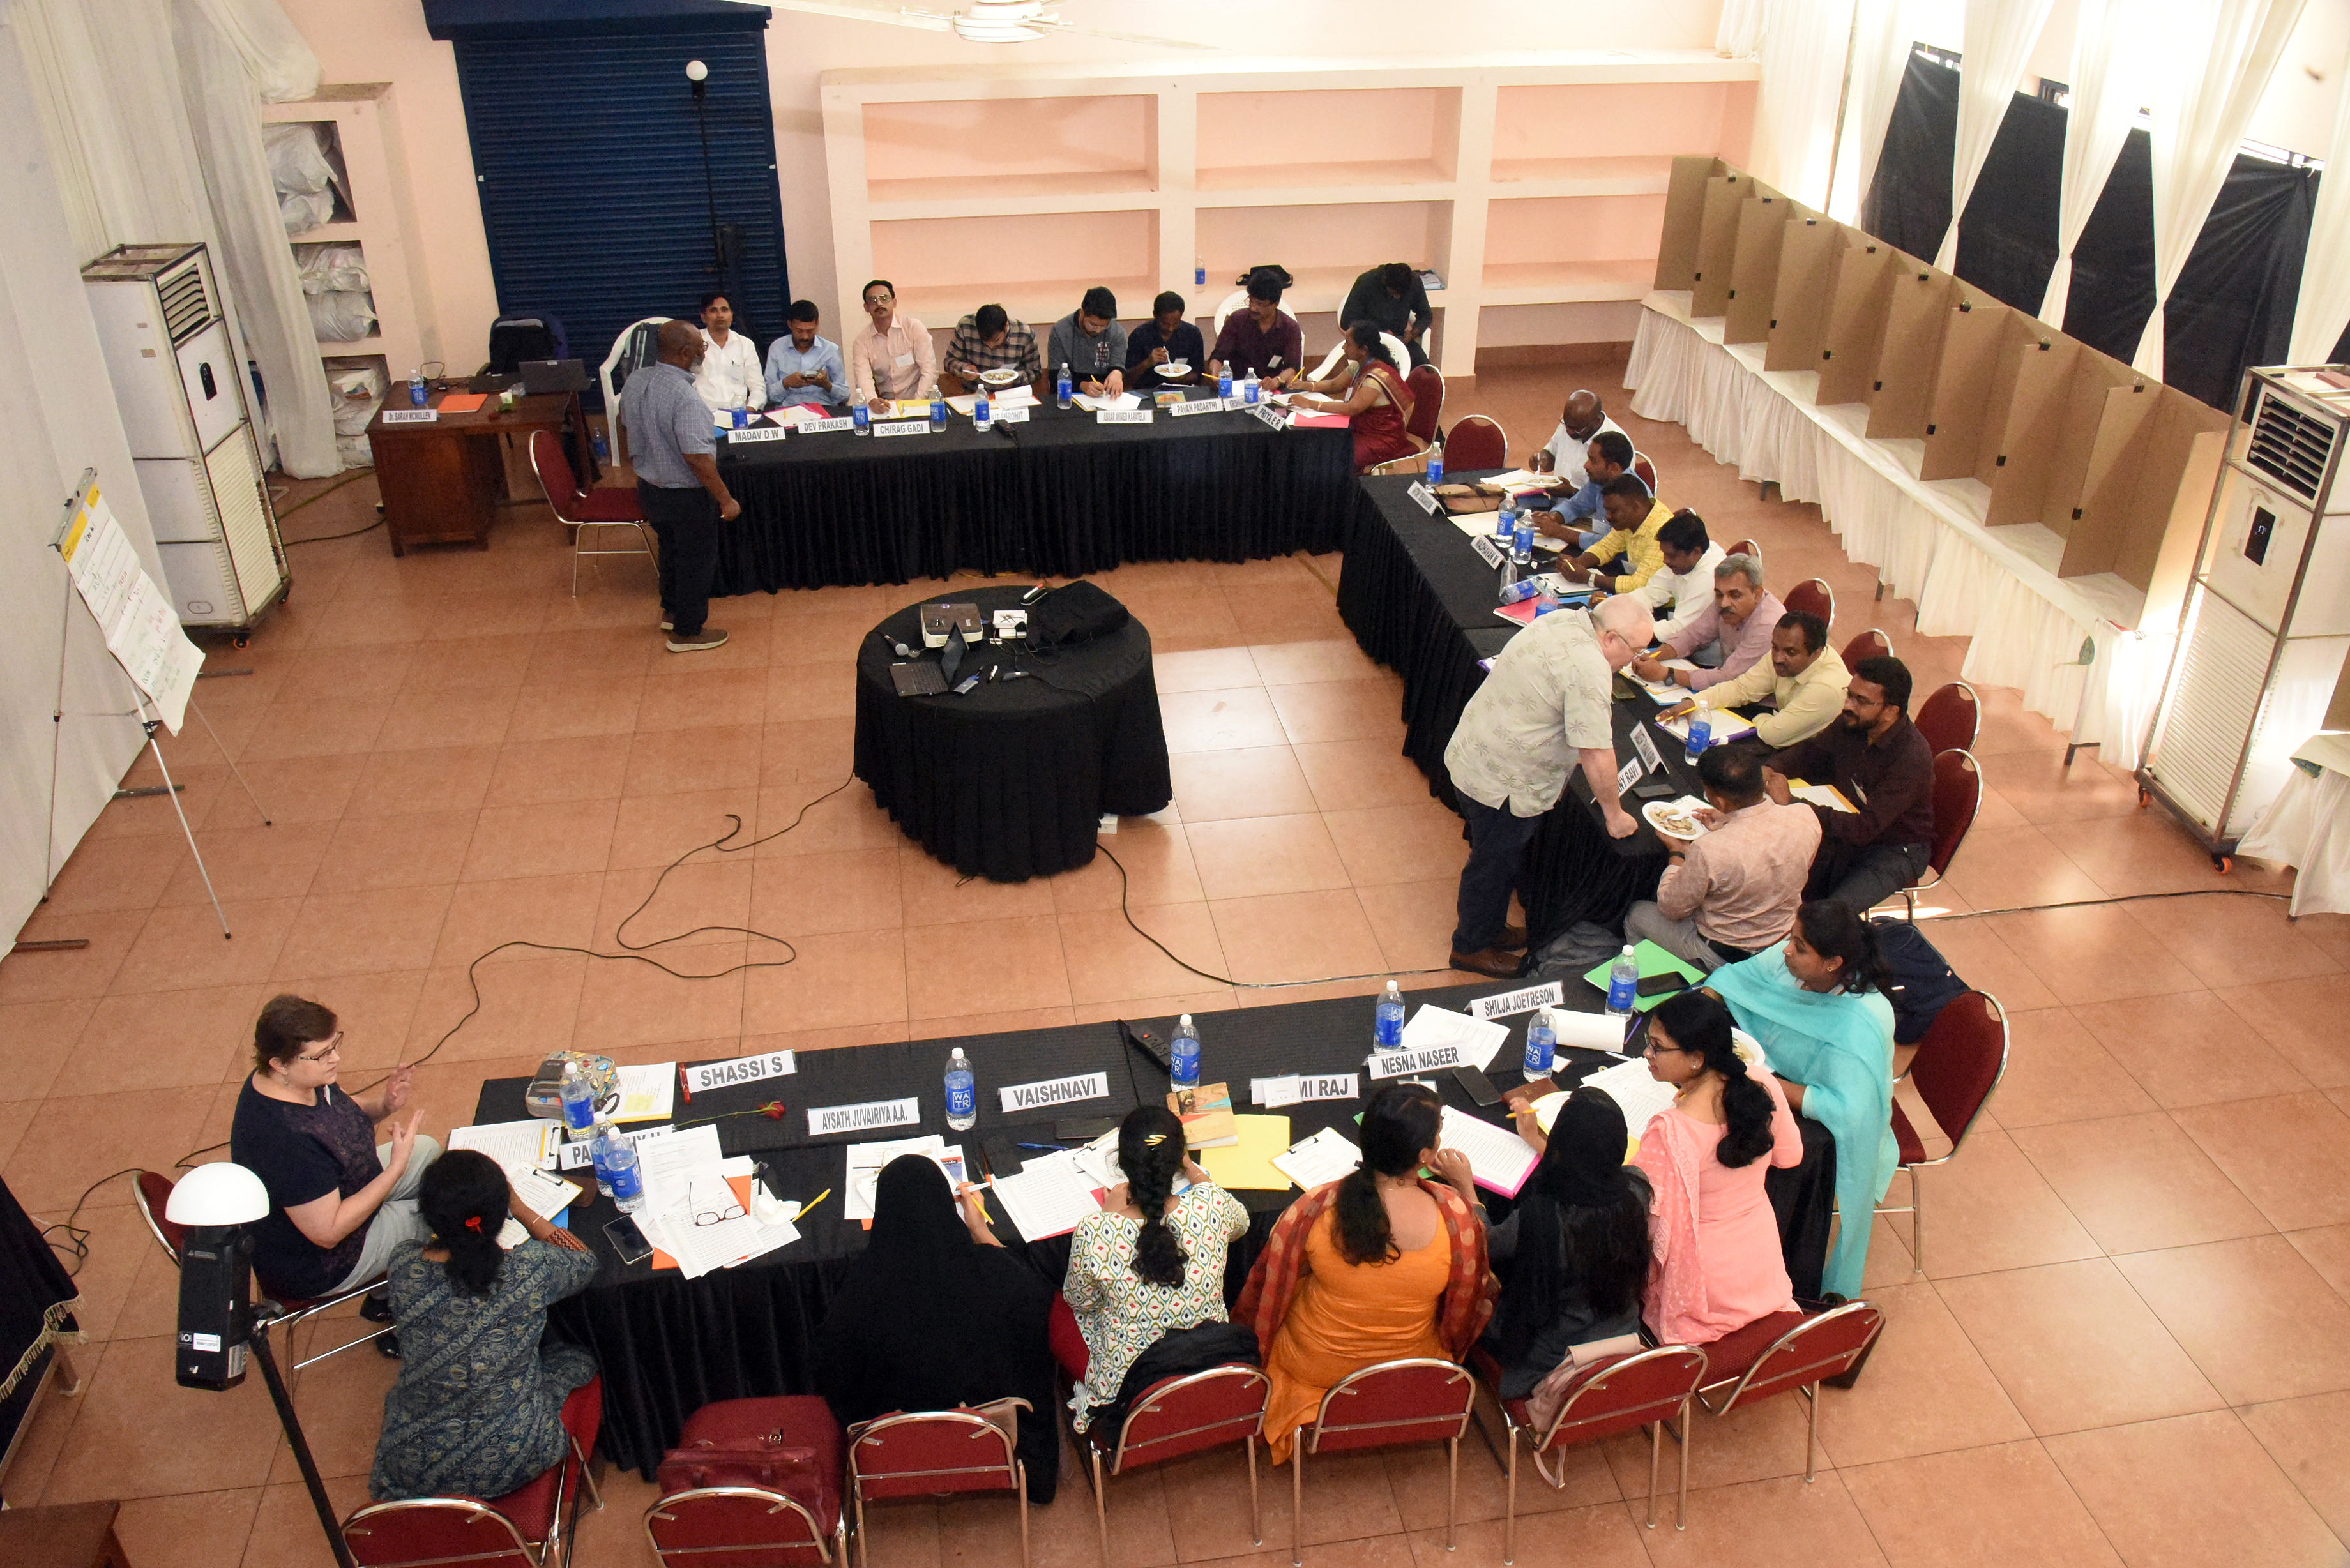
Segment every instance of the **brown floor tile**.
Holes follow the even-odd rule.
[[[1383,675],[1370,679],[1269,687],[1268,691],[1290,742],[1303,743],[1391,737],[1400,715],[1401,688],[1398,678]]]
[[[627,769],[629,748],[625,742],[606,736],[585,736],[510,742],[500,747],[484,805],[519,807],[553,802],[619,797]]]
[[[156,845],[142,837],[86,841],[77,847],[58,872],[47,901],[50,911],[61,914],[117,910],[146,911],[160,902],[186,851],[159,850]]]
[[[583,981],[573,1034],[576,1048],[591,1051],[738,1036],[743,1032],[743,977],[737,968],[746,956],[743,946],[712,943],[643,954],[648,962],[634,958],[592,961]]]
[[[439,967],[467,964],[512,940],[566,946],[588,946],[598,934],[597,916],[606,877],[594,872],[456,884],[441,929],[432,962]],[[496,953],[487,962],[512,961],[535,956],[532,949],[517,948]]]
[[[2308,1082],[2220,998],[2206,991],[2075,1006],[2073,1014],[2158,1104],[2169,1108],[2287,1094],[2309,1087]]]
[[[76,1043],[101,1002],[88,999],[0,1004],[0,1038],[9,1042],[9,1072],[0,1075],[0,1101],[38,1102],[45,1098],[75,1053]]]
[[[847,719],[802,719],[763,727],[761,781],[766,785],[810,783],[828,786],[852,775],[855,726]]]
[[[2030,1429],[1931,1284],[1920,1282],[1868,1289],[1868,1298],[1887,1314],[1886,1327],[1863,1376],[1851,1391],[1825,1390],[1820,1417],[1822,1442],[1839,1468],[2028,1438]]]
[[[2002,1130],[1978,1126],[1957,1158],[1924,1172],[1928,1208],[1925,1248],[1927,1273],[1937,1279],[2097,1256],[2100,1249]]]
[[[169,1339],[113,1341],[88,1376],[78,1411],[41,1496],[48,1503],[155,1496],[256,1487],[261,1483],[281,1442],[276,1417],[258,1376],[225,1394],[178,1387],[170,1378],[174,1347]],[[172,1435],[169,1443],[152,1440],[161,1431]]]
[[[1173,754],[1170,758],[1175,803],[1186,823],[1191,823],[1310,813],[1318,809],[1293,751],[1287,745]]]
[[[1310,742],[1292,748],[1320,809],[1328,812],[1412,805],[1430,798],[1428,782],[1414,763],[1401,753],[1391,735],[1371,739]]]
[[[2153,1100],[2081,1023],[2071,1010],[2051,1007],[2027,1012],[2008,1012],[2010,1044],[2007,1070],[1991,1103],[1991,1113],[2002,1127],[2014,1128],[2147,1112],[2157,1108]]]
[[[745,977],[743,1028],[745,1034],[780,1033],[859,1024],[899,1023],[908,1017],[906,982],[907,951],[903,929],[894,928],[871,931],[802,936],[794,941],[798,957],[785,968],[753,970]]]
[[[867,787],[853,782],[845,787],[801,783],[760,791],[756,816],[760,842],[755,853],[764,857],[905,846],[912,843],[875,802]]]
[[[2236,1405],[2350,1388],[2350,1302],[2345,1302],[2282,1236],[2260,1236],[2118,1257],[2115,1263],[2223,1396]]]
[[[215,1568],[215,1564],[237,1562],[243,1553],[262,1494],[258,1488],[128,1500],[116,1518],[114,1530],[129,1560],[143,1568]],[[317,1550],[327,1552],[322,1538]]]
[[[2237,1412],[2247,1428],[2336,1535],[2350,1540],[2350,1393],[2336,1392],[2256,1406]]]
[[[1263,685],[1274,686],[1375,679],[1381,673],[1379,666],[1350,638],[1336,639],[1254,646],[1248,649]]]
[[[2293,928],[2281,902],[2230,897],[2145,901],[2132,907],[2134,918],[2164,942],[2185,969],[2209,986],[2230,985],[2342,972],[2342,966]]]
[[[944,1017],[975,1012],[1070,1005],[1072,1001],[1057,917],[1045,913],[962,923],[909,947],[907,962],[908,1010],[910,1017]]]
[[[2350,1220],[2350,1116],[2323,1095],[2314,1092],[2189,1108],[2175,1114],[2179,1125],[2279,1230],[2292,1231]]]
[[[1388,969],[1400,975],[1427,971],[1443,971],[1451,950],[1451,934],[1456,919],[1457,877],[1418,883],[1392,884],[1357,888],[1357,897],[1377,937]],[[1435,983],[1455,983],[1450,980],[1440,980]]]
[[[1262,672],[1244,647],[1215,647],[1179,652],[1160,652],[1154,654],[1154,680],[1161,695],[1177,692],[1227,689],[1262,682]]]
[[[1415,804],[1325,813],[1325,820],[1350,878],[1359,888],[1402,882],[1439,882],[1457,878],[1468,855],[1461,818],[1433,800],[1425,798]]]
[[[1225,960],[1206,903],[1144,907],[1132,911],[1133,925],[1118,910],[1060,915],[1058,919],[1073,1002],[1082,1003],[1179,996],[1214,985],[1214,981],[1185,968],[1167,952],[1212,975],[1224,973]],[[1165,952],[1138,930],[1165,946]]]
[[[2179,965],[2168,949],[2123,908],[2110,906],[1987,917],[1985,920],[2012,950],[2022,955],[2059,1002],[2068,1005],[2200,989],[2200,982]]]
[[[20,940],[75,938],[88,941],[88,949],[0,954],[0,1002],[21,1002],[96,997],[104,994],[138,938],[148,919],[147,911],[98,911],[70,918],[47,917],[36,909],[18,936]]]
[[[463,689],[425,693],[403,692],[395,701],[373,741],[375,752],[392,752],[454,746],[494,746],[504,741],[519,690]]]
[[[1970,1568],[1995,1562],[2014,1568],[2074,1568],[2099,1563],[2119,1568],[2120,1560],[2052,1459],[2037,1441],[2020,1441],[1840,1469],[1840,1477],[1894,1568]]]
[[[899,895],[904,920],[910,926],[942,925],[1050,914],[1055,907],[1051,887],[1045,878],[1034,878],[1019,883],[993,882],[983,877],[968,877],[916,846],[908,844],[899,851]]]
[[[901,893],[900,850],[885,848],[777,857],[754,861],[750,924],[754,929],[788,938],[835,931],[864,930],[901,925],[906,911]]]
[[[462,873],[462,880],[482,881],[601,870],[607,864],[619,804],[614,798],[519,806],[491,806],[481,812]]]
[[[2001,832],[1980,826],[1970,832],[1946,874],[1946,883],[1976,908],[2010,908],[2103,897],[2106,890],[2062,853],[2053,834],[2032,825]]]
[[[412,970],[338,975],[294,988],[332,1007],[344,1035],[340,1066],[346,1084],[363,1085],[381,1071],[409,1059],[407,1039],[428,979],[423,970]],[[252,1069],[252,1023],[247,1021],[239,1050],[232,1055],[224,1082],[239,1083]],[[276,993],[279,986],[264,987],[264,995]]]
[[[2216,993],[2313,1085],[2326,1089],[2350,1085],[2350,1038],[2339,1026],[2339,1020],[2350,1006],[2350,976],[2324,975],[2222,988]]]
[[[757,786],[763,732],[757,723],[635,735],[622,792],[627,795],[662,795],[717,789],[739,791],[745,796]]]
[[[2018,950],[2007,945],[1988,919],[1931,919],[1921,927],[1958,975],[1971,987],[1994,995],[2010,1013],[2057,1006],[2057,999]]]
[[[2286,1237],[2304,1257],[2345,1299],[2350,1299],[2350,1223],[2289,1231]]]
[[[2210,1563],[2296,1564],[2338,1560],[2342,1548],[2300,1493],[2233,1413],[2215,1412],[2051,1438],[2045,1446],[2116,1548],[2134,1568]]]
[[[289,759],[348,755],[368,753],[390,714],[394,699],[387,698],[342,698],[322,701],[280,701],[266,711],[237,753],[237,761],[265,763]]]
[[[1290,740],[1267,691],[1254,684],[1234,688],[1162,692],[1160,703],[1162,726],[1170,754],[1288,745]]]
[[[455,883],[474,839],[477,813],[466,810],[372,819],[346,819],[337,829],[306,892],[338,895],[390,888],[411,888]]]
[[[2058,1126],[2010,1129],[2013,1140],[2073,1213],[2108,1253],[2133,1252],[2270,1232],[2274,1228],[2166,1114],[2153,1112]]]
[[[1385,960],[1360,903],[1351,889],[1341,888],[1335,890],[1211,900],[1211,909],[1223,951],[1229,956],[1234,979],[1262,982],[1328,979],[1381,972]],[[1304,1000],[1296,993],[1284,992],[1276,1000]]]
[[[2040,1436],[2219,1408],[2224,1401],[2113,1263],[2100,1260],[1938,1281],[1935,1287],[2017,1408]]]
[[[1886,1560],[1838,1473],[1825,1471],[1808,1485],[1799,1475],[1715,1489],[1693,1497],[1687,1530],[1643,1532],[1651,1562],[1661,1568],[1675,1564],[1712,1564],[1726,1562],[1804,1568],[1825,1562],[1844,1564],[1883,1563]]]
[[[255,1022],[261,1005],[273,992],[265,985],[247,983],[182,991],[109,996],[97,1003],[78,1033],[52,1092],[70,1094],[99,1089],[148,1089],[219,1083],[250,1063]]]
[[[630,673],[600,678],[587,674],[565,675],[544,681],[536,679],[538,665],[534,666],[534,680],[522,689],[504,737],[507,743],[522,743],[556,738],[600,735],[625,737],[633,734],[645,685],[644,680]]]
[[[361,762],[350,786],[345,820],[401,816],[421,813],[474,812],[484,804],[501,748],[485,746],[438,747],[371,754]],[[281,791],[255,781],[255,789],[274,812],[277,808]]]
[[[1348,888],[1350,876],[1335,846],[1326,817],[1318,812],[1284,816],[1263,816],[1228,821],[1184,824],[1203,889],[1210,898],[1227,899]]]
[[[739,847],[757,838],[757,794],[748,790],[723,789],[672,795],[623,797],[618,805],[607,858],[608,869],[664,867],[694,849],[723,842]],[[702,858],[717,859],[719,851],[706,848]]]
[[[290,934],[277,956],[273,978],[289,980],[427,967],[436,947],[440,926],[454,889],[447,885],[313,896],[302,901]]]
[[[1122,900],[1134,906],[1192,901],[1205,897],[1182,825],[1122,821],[1118,834],[1102,836],[1097,843],[1100,851],[1089,864],[1048,878],[1056,910],[1066,913],[1119,907]]]
[[[544,955],[525,950],[512,962],[482,963],[470,981],[465,966],[434,969],[425,977],[406,1040],[405,1057],[415,1062],[432,1051],[436,1060],[455,1063],[536,1051],[542,1054],[570,1047],[586,972],[593,961],[575,955]]]
[[[1644,1568],[1649,1560],[1643,1543],[1647,1534],[1627,1509],[1617,1504],[1519,1513],[1514,1562],[1529,1568]],[[1499,1562],[1505,1536],[1500,1521],[1483,1521],[1461,1525],[1456,1546],[1448,1552],[1442,1527],[1414,1531],[1409,1537],[1413,1563],[1422,1568],[1463,1562]]]
[[[539,641],[536,633],[515,633],[419,644],[401,686],[402,694],[429,695],[466,691],[515,691],[525,683]]]
[[[710,945],[741,945],[750,926],[754,867],[748,856],[721,861],[710,857],[661,871],[649,867],[606,873],[596,917],[593,948],[601,953],[648,950],[654,956]],[[683,958],[682,967],[702,968],[703,959]]]
[[[171,905],[203,905],[214,894],[224,901],[300,898],[313,889],[317,869],[325,858],[338,827],[332,823],[286,823],[265,826],[204,828],[198,836],[203,857],[202,872],[194,857],[182,855],[161,902]]]
[[[280,956],[305,900],[279,898],[224,902],[218,910],[212,903],[159,908],[149,916],[138,939],[113,978],[110,989],[117,993],[181,989],[265,980]],[[230,935],[224,939],[221,921],[224,913]]]
[[[242,1568],[319,1568],[332,1561],[311,1499],[302,1483],[276,1483],[264,1488],[242,1562]],[[332,1478],[324,1482],[336,1517],[343,1519],[369,1501],[363,1476]]]

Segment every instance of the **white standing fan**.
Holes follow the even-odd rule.
[[[1209,49],[1216,46],[1157,36],[1140,36],[1069,24],[1046,8],[1046,0],[972,0],[959,10],[938,12],[906,6],[860,4],[854,0],[746,0],[776,10],[785,10],[941,32],[951,32],[970,42],[994,44],[1017,43],[1039,38],[1052,32],[1070,33],[1165,47]]]

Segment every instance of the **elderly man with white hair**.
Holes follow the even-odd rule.
[[[1451,961],[1452,968],[1504,979],[1519,972],[1527,939],[1523,928],[1506,925],[1509,900],[1540,819],[1558,800],[1575,766],[1582,766],[1610,836],[1627,837],[1638,826],[1619,801],[1611,711],[1612,680],[1652,639],[1653,618],[1647,604],[1618,595],[1589,613],[1562,608],[1539,617],[1513,638],[1464,711],[1444,755],[1458,805],[1469,826],[1471,855],[1461,875]]]

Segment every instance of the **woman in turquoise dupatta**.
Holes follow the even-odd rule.
[[[1885,1196],[1898,1159],[1889,1124],[1893,1051],[1891,1006],[1879,989],[1881,971],[1874,938],[1866,922],[1841,903],[1823,898],[1804,904],[1784,947],[1715,970],[1706,983],[1729,1005],[1737,1023],[1761,1044],[1792,1107],[1830,1129],[1836,1150],[1835,1199],[1842,1221],[1823,1276],[1823,1292],[1848,1299],[1859,1296],[1876,1204]]]

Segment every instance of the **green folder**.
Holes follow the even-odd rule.
[[[1637,944],[1635,954],[1642,979],[1666,972],[1676,972],[1687,978],[1693,986],[1702,984],[1705,975],[1699,970],[1652,942],[1645,940]],[[1588,972],[1584,978],[1604,994],[1607,989],[1610,971],[1616,961],[1612,958]],[[1635,1003],[1637,1011],[1645,1012],[1676,992],[1667,992],[1655,995],[1636,997]]]

